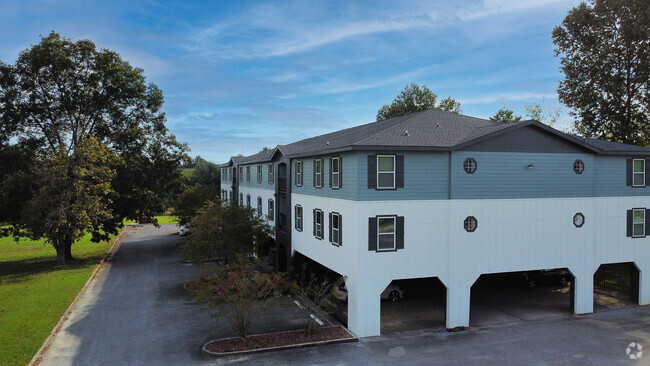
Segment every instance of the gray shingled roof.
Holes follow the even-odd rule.
[[[448,151],[499,135],[508,131],[533,125],[552,133],[571,142],[582,146],[595,153],[612,154],[637,153],[642,154],[650,154],[650,149],[636,146],[566,134],[533,120],[523,121],[515,123],[505,123],[440,111],[428,110],[408,115],[370,123],[306,139],[285,145],[280,145],[276,148],[287,157],[315,155],[346,150],[374,150],[381,149],[430,150]],[[232,158],[235,164],[269,161],[276,150],[271,150],[246,157]]]

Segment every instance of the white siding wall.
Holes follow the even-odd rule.
[[[243,193],[244,201],[244,205],[246,205],[246,197],[248,193],[251,197],[251,208],[256,209],[257,207],[257,198],[258,196],[262,197],[262,214],[266,219],[268,212],[268,200],[273,198],[274,202],[274,206],[276,204],[273,190],[248,187],[239,186],[240,193]],[[267,220],[271,226],[275,225],[275,220],[271,221]],[[238,204],[239,200],[239,197],[235,197],[235,200]],[[277,213],[274,208],[274,220]]]
[[[635,261],[642,271],[640,303],[650,304],[650,238],[634,239],[626,238],[626,210],[636,207],[650,207],[650,197],[532,199],[356,202],[292,194],[292,204],[302,204],[304,212],[303,233],[293,232],[293,249],[348,277],[349,302],[348,321],[351,329],[361,336],[379,334],[379,293],[394,279],[426,277],[439,277],[448,288],[447,327],[469,324],[469,288],[481,274],[550,268],[568,267],[576,277],[576,313],[592,312],[593,275],[600,264]],[[394,252],[380,252],[368,251],[368,218],[377,215],[397,215],[405,217],[405,249]],[[338,248],[327,241],[328,214],[331,210],[341,213],[343,226],[343,245]],[[312,234],[312,208],[323,209],[325,233],[323,240],[317,240]],[[463,229],[463,221],[468,215],[478,218],[478,229],[470,234]],[[572,217],[579,211],[585,216],[585,223],[580,229],[573,226]]]

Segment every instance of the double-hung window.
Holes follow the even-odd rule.
[[[262,214],[262,199],[259,195],[257,198],[257,215],[261,216]]]
[[[250,194],[247,194],[246,197],[246,206],[247,208],[251,208],[251,198]]]
[[[273,199],[269,199],[268,202],[268,214],[267,214],[269,222],[274,220],[274,201]]]
[[[396,217],[377,217],[377,251],[396,250]]]
[[[298,186],[302,186],[303,184],[303,161],[296,161],[295,166],[295,185]]]
[[[313,214],[313,234],[316,238],[321,239],[323,239],[323,211],[319,209],[314,209]]]
[[[244,202],[243,193],[240,193],[239,196],[239,200],[240,206],[244,207],[242,206],[244,206]]]
[[[240,166],[239,169],[239,181],[240,183],[243,182],[244,178],[243,171],[243,167]]]
[[[246,181],[249,182],[250,182],[251,171],[251,167],[250,166],[246,166]]]
[[[314,186],[317,188],[322,188],[323,184],[323,160],[321,159],[315,159],[314,162]]]
[[[340,158],[338,157],[334,157],[330,159],[331,168],[330,166],[331,175],[330,180],[331,178],[331,188],[335,189],[339,189],[340,187]]]
[[[274,183],[274,165],[272,164],[268,164],[268,181],[271,185],[272,184]]]
[[[395,155],[377,155],[377,189],[395,189]]]
[[[303,210],[302,206],[296,204],[295,209],[295,228],[298,232],[303,230]]]
[[[633,230],[632,237],[645,237],[645,217],[646,209],[633,209]]]
[[[633,159],[633,187],[641,187],[645,186],[645,159]]]
[[[335,212],[330,213],[330,241],[333,245],[337,245],[337,246],[341,245],[342,241],[341,234],[341,228],[342,224],[341,219],[341,215]]]
[[[257,183],[260,184],[262,183],[262,166],[263,165],[259,164],[257,166]]]

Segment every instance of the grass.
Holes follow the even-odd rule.
[[[177,217],[173,216],[155,216],[156,219],[158,219],[158,224],[177,224],[178,220]]]
[[[181,173],[183,177],[190,178],[191,178],[194,173],[194,168],[189,168],[191,169],[181,169]]]
[[[53,247],[42,240],[34,241],[23,239],[16,243],[12,238],[0,238],[0,365],[26,365],[36,352],[85,283],[96,266],[109,249],[114,239],[110,242],[94,243],[90,242],[90,234],[72,246],[72,254],[77,259],[64,266],[56,266],[56,253]]]

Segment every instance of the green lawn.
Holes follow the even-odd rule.
[[[158,220],[158,224],[176,224],[178,219],[174,216],[156,216],[154,217]]]
[[[91,243],[89,235],[72,246],[72,254],[77,259],[64,266],[56,266],[56,253],[53,247],[40,241],[21,240],[18,244],[10,238],[0,238],[0,365],[24,365],[28,363],[87,280],[93,270],[113,243]]]

